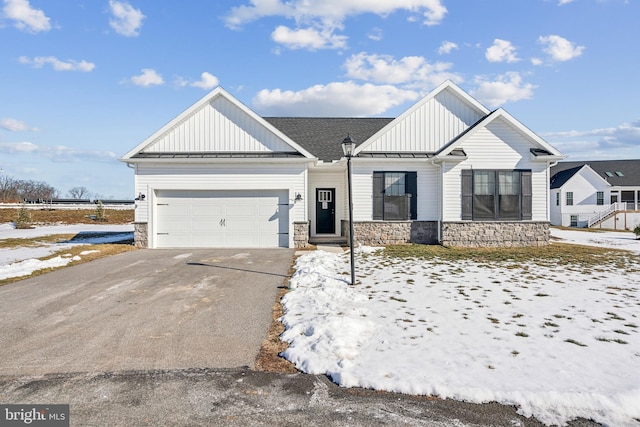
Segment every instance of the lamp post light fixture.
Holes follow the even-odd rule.
[[[348,198],[349,220],[349,230],[350,228],[349,236],[351,275],[351,284],[355,286],[355,276],[354,253],[354,230],[353,221],[352,182],[351,159],[357,143],[349,135],[343,140],[342,145],[343,152],[347,160],[348,188]]]

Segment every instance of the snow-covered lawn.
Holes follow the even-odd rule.
[[[346,387],[361,387],[415,394],[433,395],[479,403],[493,401],[517,406],[520,414],[534,417],[547,424],[562,424],[580,416],[611,426],[639,425],[640,414],[640,252],[632,252],[620,257],[608,257],[612,263],[599,264],[539,262],[490,262],[438,258],[414,259],[388,257],[372,248],[361,248],[356,257],[358,284],[350,287],[348,255],[316,251],[301,256],[296,262],[297,271],[291,280],[291,291],[283,298],[285,331],[282,338],[291,344],[283,355],[305,373],[329,375],[336,383]],[[622,241],[627,249],[640,251],[640,243],[632,233],[610,233],[566,232],[554,229],[552,235],[575,242],[619,246]]]
[[[16,229],[12,223],[0,224],[0,241],[7,239],[32,239],[52,235],[76,234],[72,241],[61,243],[49,243],[43,242],[36,244],[32,242],[27,246],[18,246],[7,248],[0,248],[0,281],[9,278],[26,276],[37,270],[64,266],[82,256],[92,252],[83,252],[73,257],[63,255],[44,260],[39,258],[45,258],[54,253],[67,250],[74,246],[117,242],[133,239],[133,225],[129,224],[119,225],[99,225],[85,224],[36,227],[32,229]]]

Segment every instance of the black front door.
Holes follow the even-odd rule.
[[[316,190],[316,234],[335,234],[335,188],[320,188]]]

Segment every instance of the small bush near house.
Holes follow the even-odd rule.
[[[99,221],[103,222],[107,220],[102,202],[98,201],[94,214],[94,220]]]
[[[640,224],[636,226],[633,231],[636,236],[637,239],[640,239]]]
[[[15,227],[18,229],[28,229],[33,228],[32,226],[31,215],[24,202],[21,207],[18,211],[18,216],[15,222]]]

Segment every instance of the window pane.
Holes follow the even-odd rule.
[[[409,195],[395,196],[391,196],[385,195],[384,200],[384,220],[406,220],[410,219],[410,199]]]
[[[385,194],[388,196],[401,196],[405,194],[405,173],[385,173]]]
[[[598,192],[597,193],[597,205],[604,205],[604,192],[600,191]]]
[[[495,210],[494,195],[474,195],[473,200],[473,220],[495,220]]]
[[[492,171],[475,171],[474,174],[474,195],[493,195],[495,192],[495,173]]]
[[[499,195],[499,219],[504,220],[520,220],[520,195]]]
[[[567,192],[566,195],[566,205],[571,206],[569,205],[573,205],[573,192]]]
[[[515,171],[501,171],[498,173],[499,185],[499,195],[520,195],[520,173]]]

